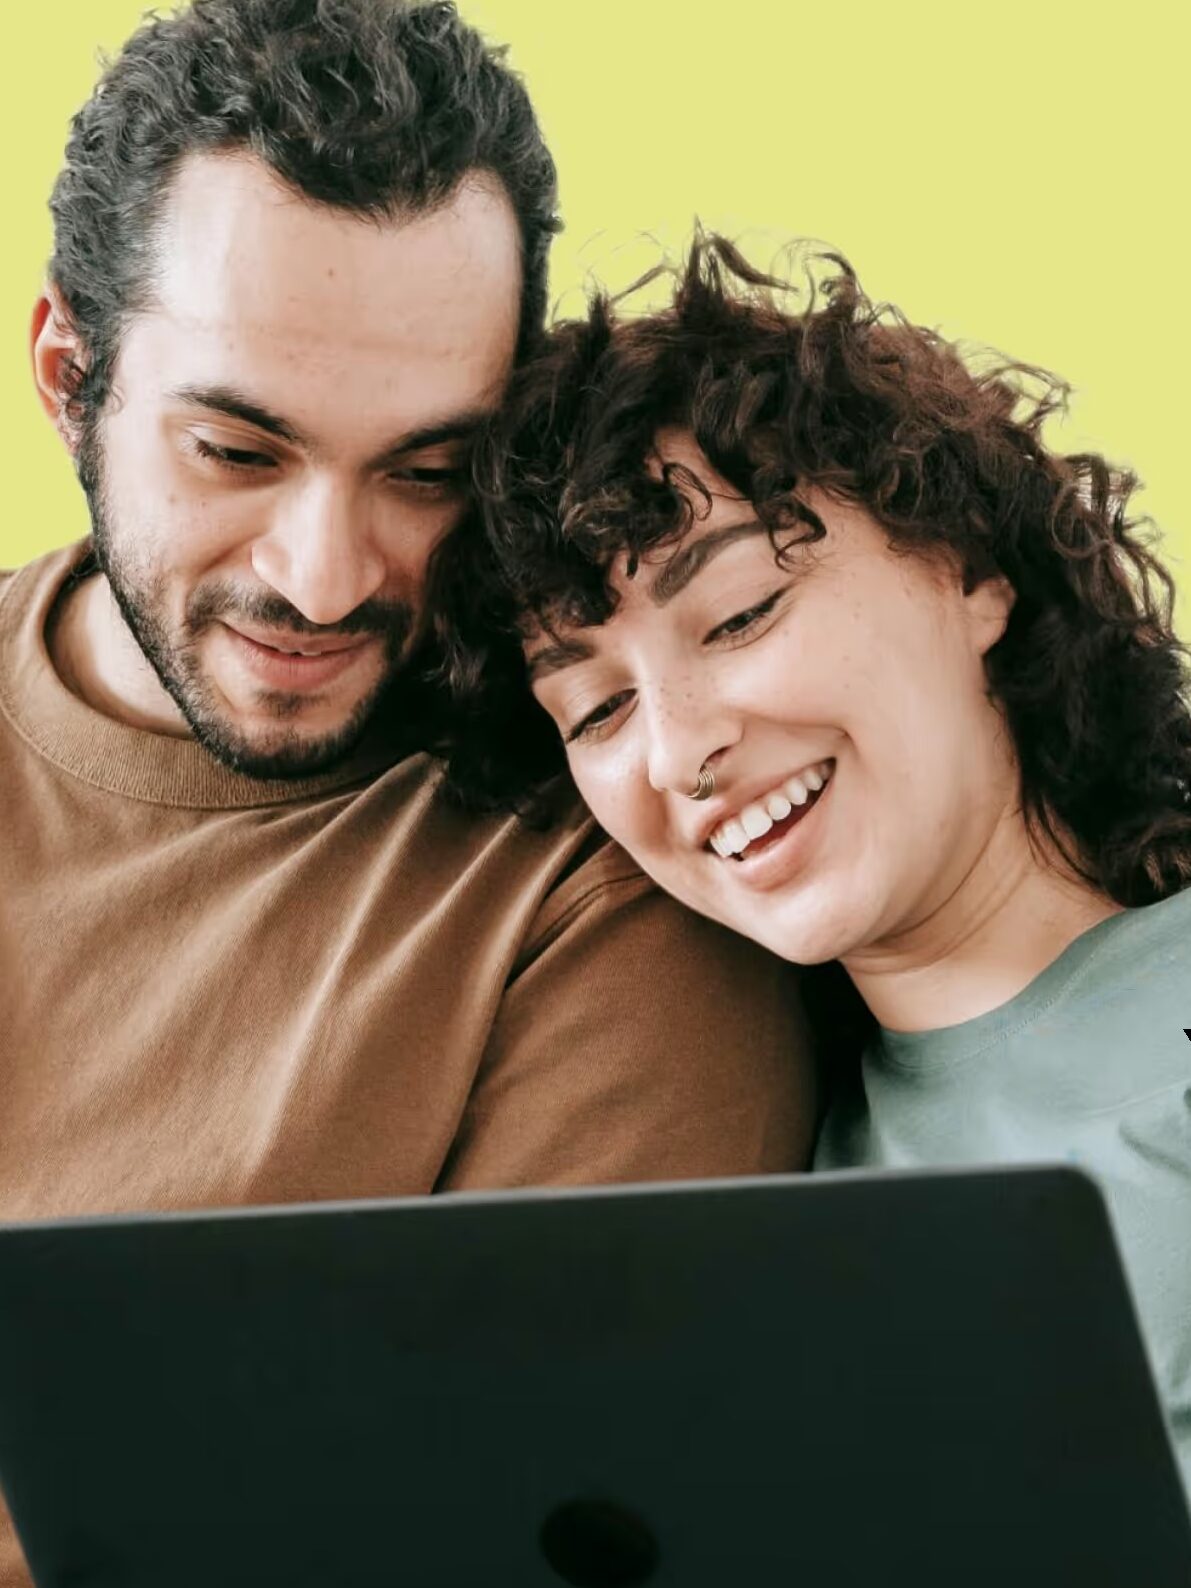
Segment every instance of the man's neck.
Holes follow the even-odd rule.
[[[999,827],[987,849],[954,893],[925,919],[890,942],[875,945],[845,959],[846,968],[875,1018],[887,1029],[912,1032],[938,1029],[976,1018],[1014,999],[1078,937],[1122,908],[1070,872],[1057,855],[1040,855],[1029,843],[1020,817]]]
[[[51,660],[64,685],[89,707],[114,720],[144,731],[176,737],[190,737],[190,728],[160,683],[124,620],[105,576],[99,571],[66,586],[55,607],[46,635]]]

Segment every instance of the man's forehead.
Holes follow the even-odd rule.
[[[510,204],[497,183],[479,176],[467,180],[445,206],[399,220],[379,220],[311,203],[284,184],[257,159],[240,154],[205,154],[186,161],[173,181],[159,231],[154,285],[157,311],[190,336],[229,337],[286,344],[318,356],[395,356],[408,349],[436,359],[491,349],[496,358],[515,340],[520,303],[519,238]]]

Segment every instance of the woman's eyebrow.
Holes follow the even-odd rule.
[[[593,647],[577,638],[557,641],[538,650],[526,658],[528,678],[531,684],[539,679],[591,658],[594,654]]]
[[[766,531],[766,525],[754,517],[719,527],[675,553],[661,568],[648,590],[651,601],[658,607],[664,606],[682,591],[718,554],[736,541]],[[593,647],[580,638],[556,641],[541,648],[525,659],[530,683],[591,658],[595,653]]]
[[[680,548],[663,566],[647,591],[651,600],[658,607],[664,606],[676,596],[721,552],[729,545],[743,538],[760,533],[767,533],[765,525],[755,517],[725,525]]]

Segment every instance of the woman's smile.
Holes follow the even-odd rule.
[[[722,859],[731,859],[737,862],[750,861],[770,848],[805,817],[817,803],[834,769],[834,761],[825,761],[807,767],[779,782],[765,796],[750,799],[739,811],[718,821],[707,838],[708,846]]]

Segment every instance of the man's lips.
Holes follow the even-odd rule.
[[[322,655],[343,650],[356,648],[369,642],[374,636],[366,634],[342,634],[320,635],[294,634],[276,630],[258,630],[244,626],[224,623],[231,633],[264,649],[277,651],[286,654]]]
[[[265,688],[293,693],[322,690],[353,668],[365,655],[372,654],[380,641],[376,634],[343,634],[312,636],[281,633],[274,630],[247,632],[225,623],[221,626],[230,640],[233,653],[257,683]]]

